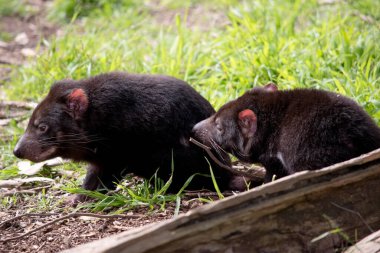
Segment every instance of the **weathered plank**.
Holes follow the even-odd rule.
[[[228,252],[330,252],[367,235],[380,228],[380,149],[366,155],[316,171],[304,171],[223,200],[193,210],[172,220],[132,230],[107,238],[80,246],[64,252],[104,252],[111,253],[115,252],[144,253],[197,252],[201,253]]]
[[[352,246],[343,253],[376,253],[380,252],[380,230],[377,231],[368,236],[363,239],[353,246]]]

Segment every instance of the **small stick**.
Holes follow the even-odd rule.
[[[188,197],[218,197],[218,194],[214,192],[186,192],[184,195]],[[231,196],[234,194],[229,192],[227,193],[225,193],[224,191],[223,195],[226,196]]]
[[[352,210],[337,204],[333,202],[329,202],[336,207],[351,213],[357,215],[360,219],[366,226],[371,233],[374,233],[374,231],[370,226],[364,219],[360,213],[356,211]]]
[[[29,189],[14,190],[10,190],[4,193],[0,193],[0,196],[1,198],[4,197],[16,195],[22,194],[31,195],[36,194],[38,191],[46,189],[48,189],[53,185],[47,185],[49,186],[37,187]]]
[[[212,160],[219,166],[227,170],[231,173],[237,175],[246,177],[251,179],[255,181],[261,181],[263,180],[263,176],[258,175],[254,175],[248,172],[234,170],[234,169],[227,165],[222,163],[219,159],[215,157],[211,150],[211,148],[205,145],[190,137],[189,141],[201,148],[205,150]]]
[[[37,105],[37,103],[32,102],[28,102],[10,101],[1,101],[0,104],[0,108],[5,107],[15,107],[17,108],[30,110],[35,108]]]
[[[6,242],[19,239],[36,232],[59,221],[70,218],[74,218],[84,216],[99,218],[105,218],[109,219],[120,218],[139,218],[142,216],[140,215],[105,215],[89,213],[70,213],[70,214],[60,217],[52,221],[38,227],[21,235],[4,239],[0,239],[0,242]],[[60,215],[57,213],[51,213],[47,214],[39,213],[31,214],[33,213],[27,213],[29,214],[25,214],[17,216],[6,221],[1,223],[0,226],[1,227],[6,223],[25,216],[47,216]]]
[[[19,194],[27,195],[31,195],[36,194],[36,191],[30,190],[20,190],[16,191],[8,191],[4,193],[0,194],[0,198],[9,197],[7,196],[21,195]]]
[[[20,218],[25,217],[27,217],[40,216],[38,217],[57,215],[56,213],[50,213],[46,214],[45,212],[45,214],[41,213],[24,213],[26,214],[19,215],[9,219],[1,223],[0,224],[0,228],[7,223]]]

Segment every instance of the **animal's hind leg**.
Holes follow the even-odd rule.
[[[287,176],[289,174],[284,168],[280,160],[276,158],[269,158],[271,159],[266,159],[266,160],[262,162],[266,170],[265,178],[264,179],[264,183],[272,182],[273,180]]]

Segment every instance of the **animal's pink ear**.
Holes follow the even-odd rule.
[[[255,134],[257,127],[257,119],[256,115],[253,111],[249,109],[242,110],[244,111],[239,112],[238,117],[239,126],[240,126],[243,136],[247,138],[251,137]]]
[[[71,91],[67,98],[67,106],[69,110],[70,113],[75,120],[80,119],[81,117],[87,109],[89,104],[87,95],[86,95],[84,90],[80,88],[78,88]]]
[[[269,82],[271,83],[267,83],[264,87],[265,90],[269,92],[273,92],[278,91],[278,89],[276,85],[276,84]]]
[[[277,92],[278,90],[277,85],[271,82],[263,86],[259,86],[255,87],[249,91],[253,94],[262,93],[268,93]]]

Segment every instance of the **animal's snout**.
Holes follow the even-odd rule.
[[[24,136],[22,136],[18,141],[15,147],[14,146],[13,154],[18,158],[23,158],[22,145],[24,138]]]
[[[201,133],[205,131],[204,125],[205,125],[206,120],[205,120],[198,122],[192,129],[192,135],[195,137],[199,137],[199,136],[203,134]]]
[[[210,138],[209,122],[209,118],[198,123],[193,127],[192,131],[192,135],[194,138],[195,139],[205,144],[209,142],[208,141]]]
[[[22,154],[20,149],[18,148],[14,148],[13,153],[17,158],[22,158]]]

